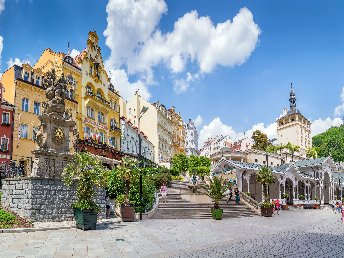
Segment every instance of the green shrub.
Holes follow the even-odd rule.
[[[305,200],[305,196],[301,194],[299,195],[298,196],[299,200]]]
[[[12,214],[3,210],[0,210],[0,228],[12,228],[15,223],[16,223],[16,217]]]
[[[273,203],[265,201],[260,204],[261,208],[270,208],[274,206]]]
[[[173,176],[172,174],[172,180],[174,180],[183,181],[184,179],[184,177],[180,175],[178,176]]]
[[[159,173],[153,176],[153,178],[154,184],[157,190],[158,189],[163,185],[163,183],[169,184],[172,179],[172,175],[169,173]]]

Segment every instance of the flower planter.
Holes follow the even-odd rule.
[[[135,206],[128,206],[122,205],[121,208],[122,221],[125,222],[134,222],[135,220]]]
[[[273,213],[273,207],[265,208],[261,207],[261,215],[265,217],[272,217]]]
[[[94,230],[96,229],[97,219],[97,211],[91,210],[74,209],[74,216],[76,223],[76,227],[83,230]]]
[[[211,211],[213,219],[220,220],[222,220],[223,210],[223,209],[218,208],[220,209],[211,208]]]
[[[313,209],[320,209],[320,204],[313,204]]]
[[[282,210],[288,210],[289,208],[287,204],[283,204],[282,206]]]

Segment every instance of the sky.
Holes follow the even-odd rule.
[[[68,52],[67,46],[70,41],[71,54],[75,55],[86,47],[88,32],[92,30],[98,33],[103,60],[112,82],[126,100],[130,98],[138,88],[142,96],[152,102],[159,101],[169,107],[173,106],[180,112],[185,122],[190,118],[196,121],[201,145],[209,137],[228,134],[235,140],[251,134],[255,129],[260,129],[271,138],[276,137],[276,121],[283,109],[289,107],[289,93],[291,82],[296,93],[297,107],[312,123],[312,134],[317,135],[330,127],[341,125],[344,112],[344,32],[344,1],[315,0],[310,2],[305,0],[274,1],[194,0],[63,0],[57,1],[35,0],[0,0],[0,74],[10,66],[27,62],[33,65],[39,58],[44,49],[50,48],[56,51]]]

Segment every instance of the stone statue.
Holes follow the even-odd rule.
[[[46,177],[60,178],[64,165],[67,161],[71,159],[72,155],[70,151],[70,141],[72,140],[69,133],[73,131],[76,124],[72,117],[72,110],[66,110],[65,101],[67,93],[67,83],[63,74],[59,78],[56,74],[55,70],[53,68],[51,71],[47,72],[43,81],[43,85],[46,89],[46,95],[47,101],[43,104],[44,110],[40,116],[38,117],[41,123],[40,126],[34,129],[36,148],[31,152],[35,155],[31,175],[33,177]]]
[[[66,79],[65,79],[63,74],[58,79],[54,68],[52,71],[47,72],[42,85],[46,87],[46,96],[48,100],[46,104],[46,106],[45,110],[46,114],[53,114],[56,116],[63,116],[63,115],[65,111],[65,104],[64,102],[66,97],[67,91],[67,84]]]

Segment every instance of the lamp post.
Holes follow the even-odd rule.
[[[143,115],[148,109],[148,107],[143,106],[138,117],[138,128],[139,146],[139,168],[142,168],[142,161],[141,152],[142,146],[141,139],[140,124],[140,120]],[[140,169],[140,203],[141,207],[140,212],[140,220],[142,220],[142,208],[143,200],[142,183],[142,172]]]

